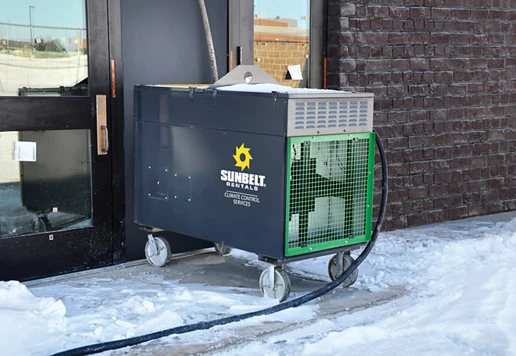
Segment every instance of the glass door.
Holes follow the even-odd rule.
[[[1,0],[0,18],[0,280],[13,279],[24,280],[55,275],[109,264],[113,262],[111,163],[109,120],[107,107],[110,88],[108,37],[107,0],[20,0],[16,1]]]
[[[310,11],[311,5],[311,0],[254,0],[254,23],[253,27],[254,39],[254,64],[260,67],[280,83],[287,86],[305,88],[310,86],[310,77],[311,15]]]

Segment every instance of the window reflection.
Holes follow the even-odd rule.
[[[85,0],[20,0],[14,1],[0,0],[1,7],[0,16],[0,96],[69,96],[88,95],[88,59]]]
[[[254,64],[260,67],[282,84],[293,87],[309,87],[309,56],[310,40],[309,36],[310,24],[310,0],[254,0]],[[290,71],[289,66],[293,67]]]
[[[57,130],[48,131],[0,132],[0,213],[0,238],[40,232],[49,232],[67,229],[88,227],[92,224],[91,186],[90,130]]]

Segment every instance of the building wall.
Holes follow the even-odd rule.
[[[265,70],[270,75],[281,84],[293,87],[306,87],[308,80],[308,70],[309,40],[308,31],[298,28],[296,21],[265,19],[255,19],[254,24],[254,64]],[[292,65],[300,65],[303,80],[294,80],[287,76],[288,66]]]
[[[18,132],[0,132],[0,168],[1,166],[0,175],[0,184],[5,183],[11,183],[20,181],[20,162],[13,160],[13,141],[19,141]]]
[[[516,2],[507,0],[397,0],[345,1],[329,0],[328,20],[328,88],[375,92],[375,111],[374,126],[383,139],[389,164],[390,184],[389,203],[384,227],[391,229],[499,212],[516,209]]]
[[[255,41],[254,48],[255,64],[263,69],[281,84],[294,87],[305,87],[307,76],[307,61],[308,43],[290,42],[260,41]],[[296,65],[300,65],[303,76],[303,80],[297,80],[287,79],[287,69],[289,65]]]

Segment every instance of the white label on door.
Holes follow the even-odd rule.
[[[36,142],[13,141],[13,160],[17,161],[36,162]]]

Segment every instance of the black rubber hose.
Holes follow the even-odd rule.
[[[387,200],[388,182],[388,175],[387,164],[384,150],[378,135],[376,135],[376,142],[380,156],[382,168],[382,191],[380,209],[376,225],[372,234],[371,239],[364,250],[339,278],[319,289],[298,298],[272,307],[257,311],[210,321],[176,327],[148,334],[130,338],[85,346],[61,352],[52,356],[68,356],[85,355],[132,346],[156,339],[175,334],[181,334],[199,330],[206,330],[216,326],[231,323],[258,316],[272,314],[290,308],[296,307],[306,303],[334,289],[350,276],[353,271],[360,265],[370,252],[375,243],[384,218]]]

